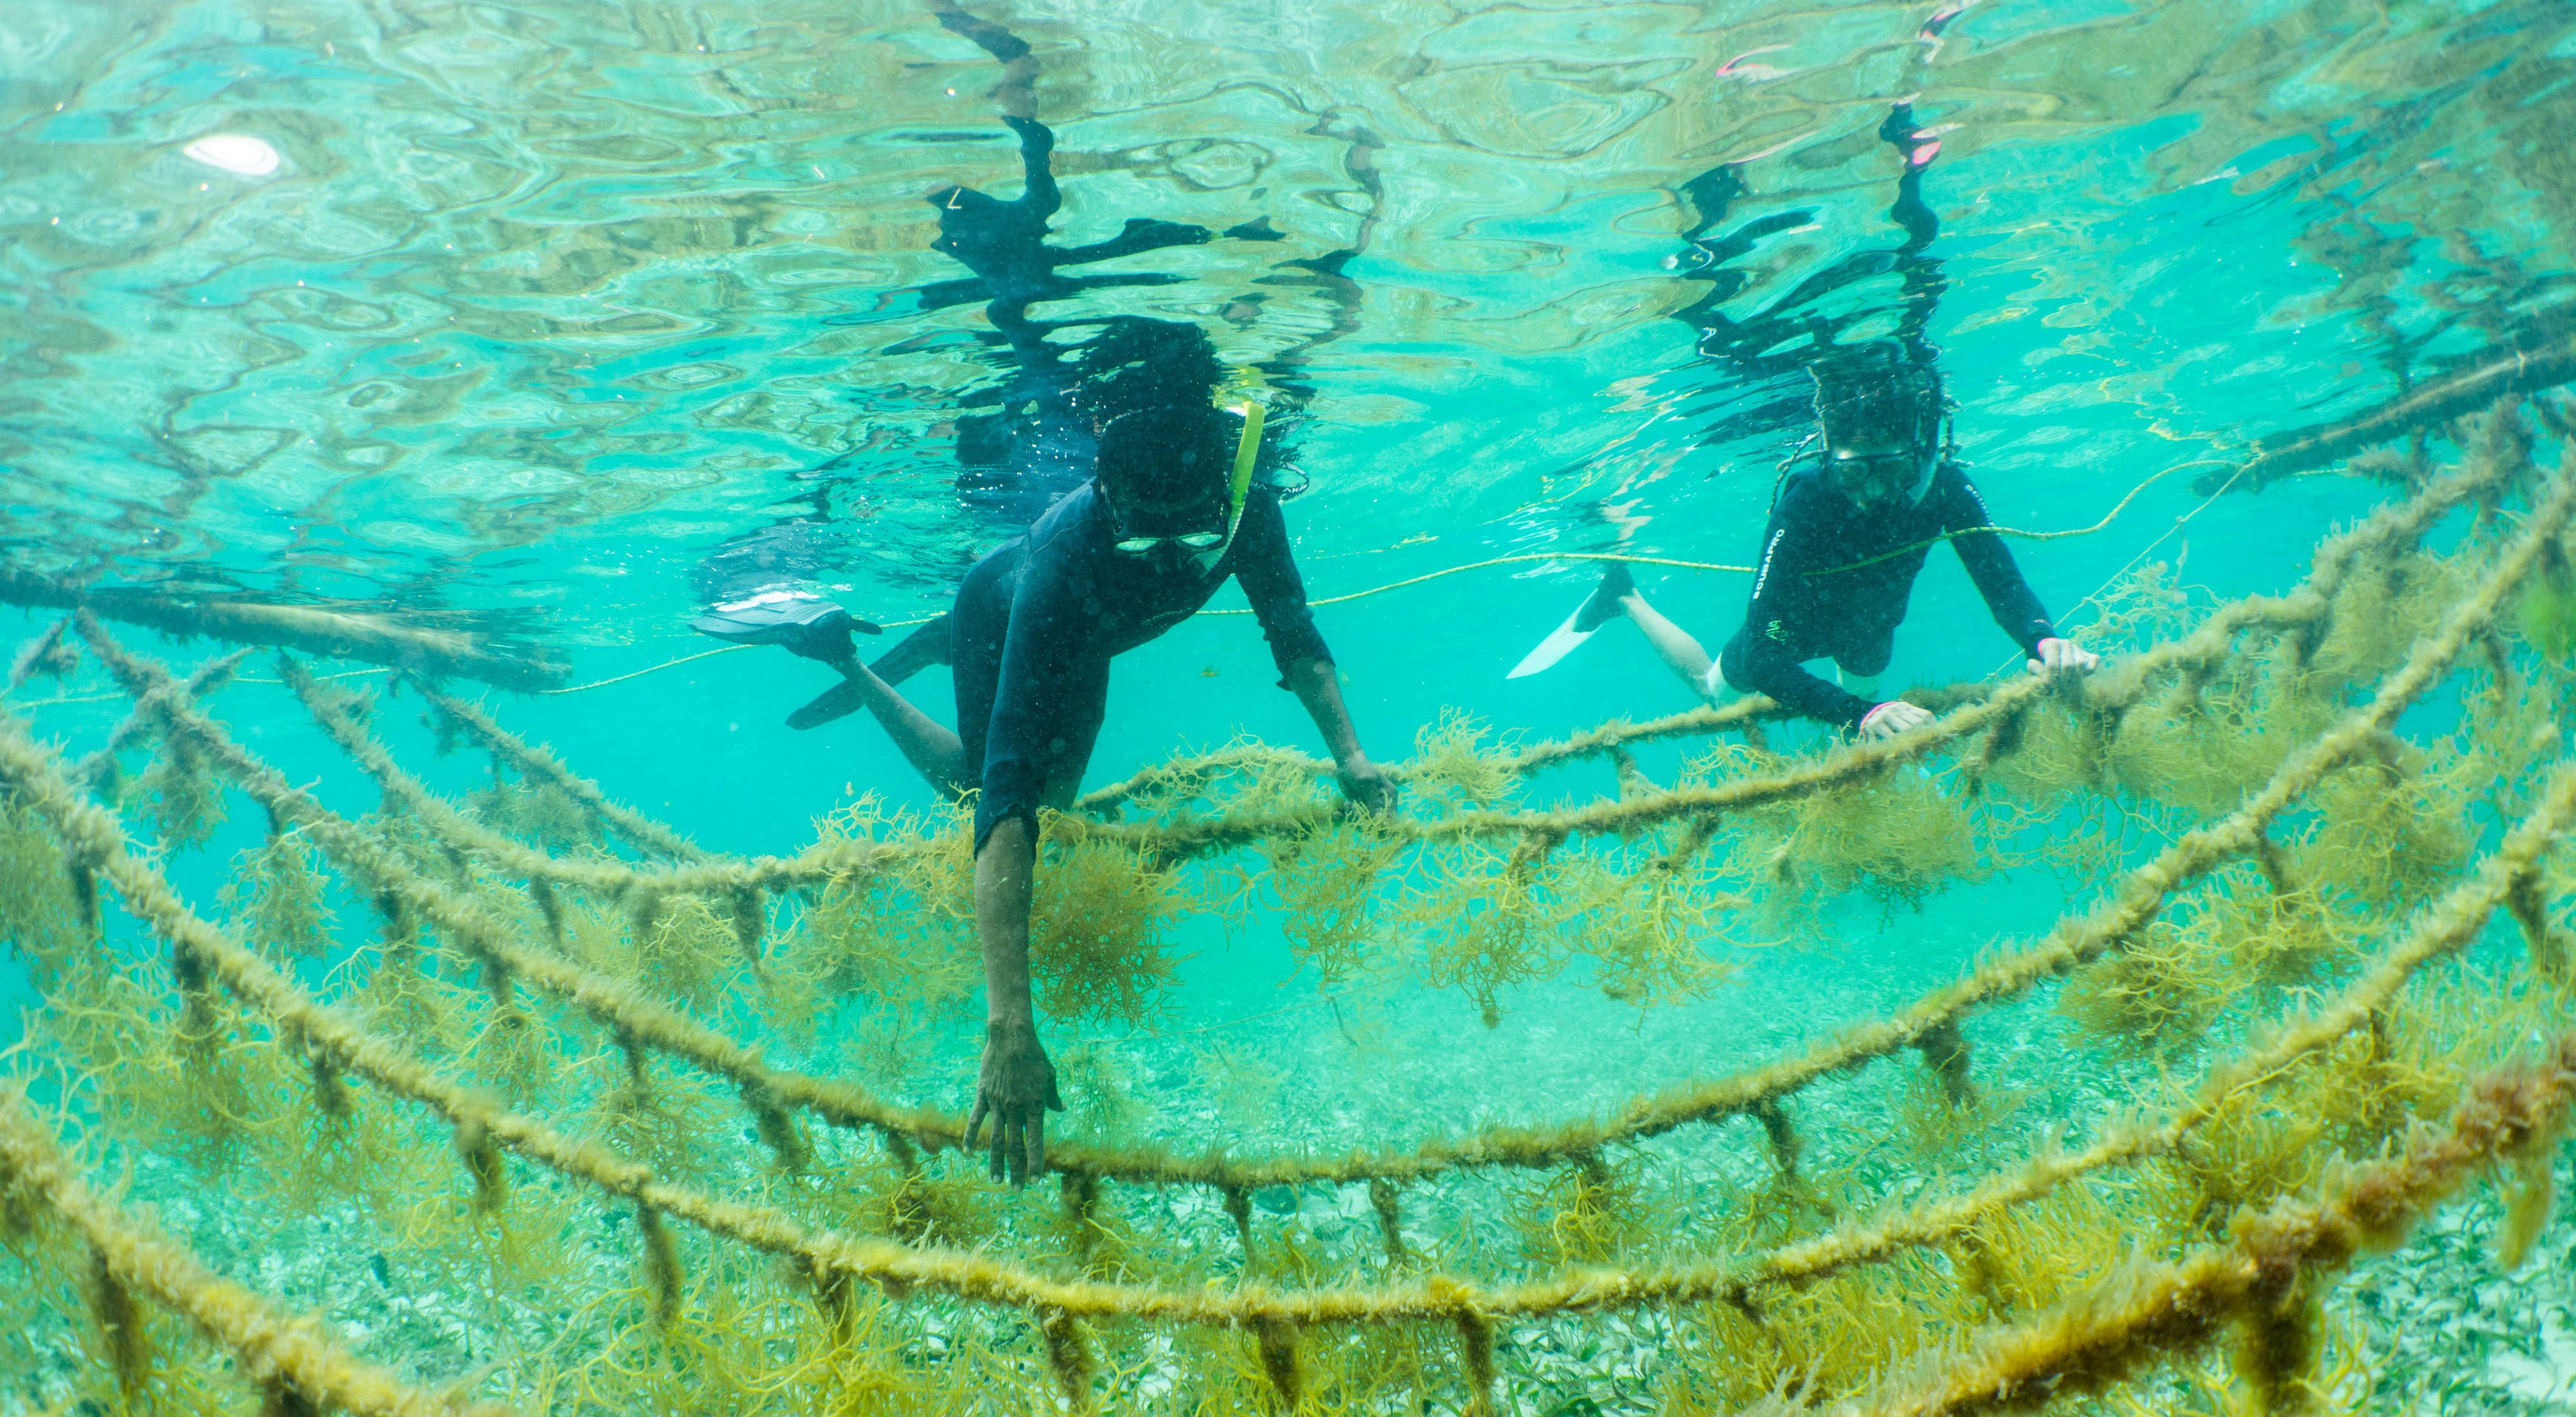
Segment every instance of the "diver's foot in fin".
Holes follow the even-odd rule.
[[[888,685],[899,685],[914,674],[933,664],[953,664],[952,616],[943,614],[921,625],[870,665],[873,672]]]
[[[852,657],[851,633],[881,634],[879,625],[852,616],[840,605],[817,597],[783,590],[771,590],[740,600],[717,605],[690,622],[693,630],[741,645],[780,645],[798,656],[836,664]]]
[[[1610,562],[1604,570],[1600,584],[1575,617],[1573,629],[1588,634],[1624,614],[1623,599],[1636,591],[1634,580],[1627,564],[1623,562]]]

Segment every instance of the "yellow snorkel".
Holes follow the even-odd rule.
[[[1239,410],[1244,420],[1235,455],[1229,486],[1229,509],[1225,544],[1230,545],[1241,518],[1257,459],[1265,417],[1265,407],[1257,401],[1247,400]]]

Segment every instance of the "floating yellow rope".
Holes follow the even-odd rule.
[[[1516,554],[1480,559],[1363,589],[1308,601],[1310,606],[1327,606],[1352,602],[1460,574],[1507,565],[1574,562],[1610,562],[1732,574],[1752,574],[1755,566],[1609,552],[1551,552]],[[2108,528],[2146,488],[2174,472],[2224,461],[2217,459],[2197,459],[2170,466],[2136,483],[2101,519],[2087,526],[2050,531],[2005,527],[1983,527],[1948,533],[1851,565],[1815,573],[1820,575],[1855,569],[1967,534],[1986,531],[2027,540],[2052,540],[2092,534]],[[699,660],[753,646],[735,645],[686,655],[612,677],[575,685],[533,691],[542,695],[565,695],[607,687]],[[922,625],[936,616],[882,623],[886,629],[899,629]],[[1253,613],[1247,608],[1206,609],[1202,614],[1233,616]]]

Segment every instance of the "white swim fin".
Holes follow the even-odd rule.
[[[1524,657],[1507,675],[1507,679],[1525,677],[1539,673],[1553,666],[1591,637],[1597,628],[1580,628],[1579,624],[1590,604],[1588,600]]]

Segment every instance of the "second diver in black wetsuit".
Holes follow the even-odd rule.
[[[1745,620],[1713,662],[1699,643],[1649,606],[1622,566],[1614,566],[1574,623],[1585,630],[1623,614],[1639,626],[1667,664],[1713,702],[1733,692],[1760,692],[1791,709],[1864,736],[1890,736],[1932,721],[1927,709],[1876,692],[1915,580],[1934,545],[1946,539],[1957,552],[1999,626],[2024,651],[2034,672],[2087,671],[2098,658],[2061,636],[2014,563],[1973,485],[1939,437],[1944,405],[1937,377],[1886,344],[1845,346],[1810,366],[1825,451],[1821,462],[1786,473],[1774,500]],[[1829,682],[1803,666],[1817,660],[1835,664],[1839,682]]]
[[[1736,692],[1760,692],[1803,714],[1870,737],[1892,735],[1931,721],[1926,709],[1877,694],[1912,587],[1934,544],[1949,540],[2001,626],[2040,672],[2083,671],[2097,658],[2059,635],[2017,568],[1943,434],[1947,404],[1927,328],[1947,281],[1930,250],[1940,228],[1921,186],[1940,144],[1901,102],[1892,108],[1877,133],[1904,162],[1889,215],[1905,235],[1894,249],[1855,251],[1812,276],[1760,315],[1738,321],[1725,311],[1750,278],[1727,264],[1764,235],[1814,221],[1807,211],[1777,212],[1730,233],[1714,230],[1744,186],[1734,167],[1715,168],[1684,187],[1701,216],[1686,233],[1700,261],[1689,277],[1710,288],[1679,314],[1698,330],[1697,349],[1757,389],[1801,366],[1810,377],[1824,451],[1820,462],[1785,473],[1775,491],[1746,619],[1716,657],[1645,602],[1624,565],[1613,563],[1595,594],[1512,673],[1514,678],[1546,668],[1593,631],[1623,615],[1638,625],[1666,663],[1712,702]],[[1857,304],[1852,288],[1892,274],[1901,285],[1892,313]],[[1892,337],[1840,343],[1843,330],[1888,312],[1896,317]],[[1750,425],[1764,427],[1795,409],[1783,399],[1757,410]],[[1810,661],[1832,661],[1839,682],[1830,682],[1802,667]]]

